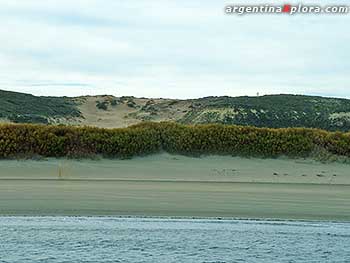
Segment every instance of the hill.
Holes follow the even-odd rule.
[[[304,127],[346,131],[350,130],[350,100],[344,99],[297,95],[269,95],[257,97],[208,97],[197,99],[184,100],[166,99],[152,99],[146,98],[103,96],[86,96],[73,98],[63,97],[38,97],[27,94],[5,91],[0,91],[0,118],[4,122],[46,123],[51,124],[86,125],[111,128],[116,127],[124,127],[144,121],[172,121],[187,124],[201,124],[212,123],[231,124],[278,128],[287,127]]]
[[[6,91],[0,90],[0,120],[21,123],[52,123],[59,122],[60,119],[67,120],[82,117],[80,112],[72,100],[64,97],[39,97],[28,94]]]
[[[186,123],[216,123],[246,125],[261,127],[271,127],[275,128],[290,127],[300,127],[319,128],[329,130],[341,130],[345,131],[350,129],[350,100],[343,99],[296,95],[269,95],[258,97],[211,97],[200,99],[195,102],[196,107],[181,120]]]

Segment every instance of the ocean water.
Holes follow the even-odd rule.
[[[161,219],[137,218],[92,217],[0,217],[0,262],[91,262],[95,263],[102,262],[209,262],[215,263],[228,262],[350,262],[350,223],[287,221],[238,220]]]

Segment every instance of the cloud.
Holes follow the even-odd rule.
[[[234,16],[224,14],[224,6],[231,1],[149,1],[143,0],[122,2],[109,0],[43,1],[30,0],[19,2],[8,0],[0,0],[0,39],[0,89],[21,91],[42,95],[59,95],[74,96],[86,94],[104,94],[184,98],[217,95],[248,95],[276,93],[292,93],[350,97],[349,87],[350,49],[349,45],[350,35],[346,33],[350,15],[296,15],[291,17],[286,15],[256,15]],[[249,1],[253,4],[264,1]]]

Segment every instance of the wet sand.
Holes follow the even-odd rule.
[[[323,164],[310,160],[252,159],[213,156],[197,158],[163,154],[128,160],[74,160],[52,159],[41,161],[0,161],[0,215],[117,215],[164,216],[217,217],[267,218],[328,220],[350,220],[350,165],[335,163]]]

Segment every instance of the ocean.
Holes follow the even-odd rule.
[[[134,218],[105,217],[0,217],[0,262],[12,263],[41,262],[89,262],[93,263],[106,262],[199,262],[212,263],[235,262],[350,262],[350,223],[303,221],[235,220],[197,219]]]

